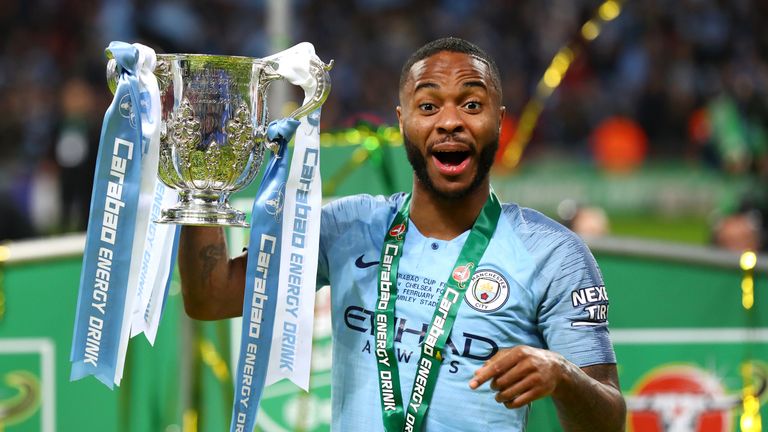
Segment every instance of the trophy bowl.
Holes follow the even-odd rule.
[[[280,58],[261,59],[248,57],[192,54],[158,54],[155,72],[158,82],[162,107],[158,175],[164,184],[178,191],[179,201],[174,207],[162,209],[158,223],[192,225],[248,227],[244,213],[231,207],[228,201],[230,195],[248,186],[258,174],[266,149],[275,147],[267,138],[268,113],[267,108],[267,90],[270,83],[283,77],[278,73]],[[328,72],[332,66],[315,57],[310,62],[310,74],[315,83],[315,93],[308,98],[305,104],[289,115],[296,119],[310,113],[322,105],[330,90],[330,80]],[[107,65],[107,83],[114,94],[119,71],[117,64],[113,58]]]

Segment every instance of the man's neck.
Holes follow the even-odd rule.
[[[445,240],[451,240],[472,227],[488,197],[490,192],[489,184],[487,181],[482,184],[474,191],[463,198],[449,199],[436,196],[433,192],[425,188],[419,181],[415,179],[413,189],[410,213],[410,219],[424,236]]]

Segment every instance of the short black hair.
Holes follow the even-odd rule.
[[[478,46],[470,42],[460,38],[454,37],[445,37],[433,41],[426,44],[417,50],[408,58],[401,71],[399,83],[399,89],[402,90],[408,78],[409,73],[414,64],[422,60],[444,51],[467,54],[477,58],[488,64],[490,71],[492,83],[497,89],[500,99],[502,94],[500,74],[494,59]]]

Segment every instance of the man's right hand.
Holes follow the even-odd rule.
[[[192,319],[207,320],[225,319],[242,315],[247,253],[230,259],[228,255],[226,241],[223,228],[215,227],[183,226],[181,230],[178,258],[178,265],[181,278],[182,292],[186,312]]]

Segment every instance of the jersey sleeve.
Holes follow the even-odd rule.
[[[337,222],[336,220],[337,214],[335,207],[339,206],[334,201],[323,206],[321,214],[321,224],[319,248],[316,287],[319,288],[329,284],[329,266],[328,251],[338,235]]]
[[[371,230],[383,237],[386,227],[403,197],[401,193],[389,197],[361,194],[341,198],[323,206],[321,217],[321,224],[317,279],[318,288],[331,283],[331,267],[343,260],[351,252],[350,245],[368,244],[371,240]]]
[[[549,349],[557,352],[576,365],[582,367],[598,364],[617,363],[608,331],[608,320],[609,300],[602,276],[594,258],[582,240],[572,233],[568,233],[565,240],[552,255],[548,287],[539,308],[539,328]]]

